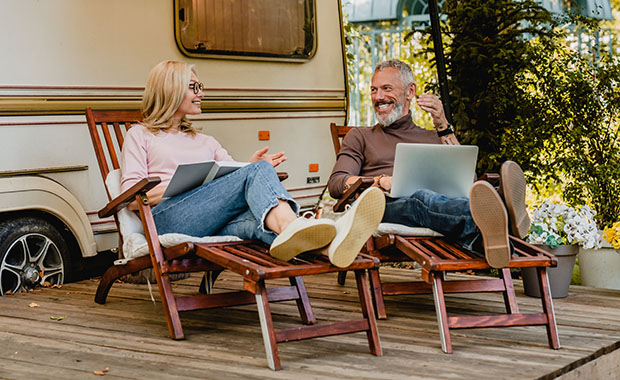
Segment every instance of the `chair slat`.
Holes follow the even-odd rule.
[[[120,125],[118,122],[114,122],[113,124],[116,138],[118,143],[119,149],[121,149],[124,141],[123,136]]]
[[[119,169],[120,167],[115,148],[107,122],[101,122],[102,132],[107,145],[108,151],[112,166],[115,169]]]

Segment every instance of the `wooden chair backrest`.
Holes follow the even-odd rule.
[[[86,112],[86,118],[103,181],[105,182],[107,176],[110,171],[120,168],[120,152],[122,148],[124,140],[124,135],[133,123],[140,122],[142,118],[141,112],[137,110],[93,110],[87,107]]]
[[[373,128],[371,127],[367,127],[345,126],[339,126],[332,122],[330,126],[331,135],[335,153],[337,155],[341,148],[341,141],[352,128]]]

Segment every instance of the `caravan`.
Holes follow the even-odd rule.
[[[0,163],[0,294],[27,290],[41,283],[59,284],[79,274],[82,258],[118,248],[118,238],[114,220],[98,218],[97,211],[108,202],[84,117],[84,109],[138,109],[147,74],[154,65],[165,59],[182,60],[192,63],[206,86],[201,115],[192,119],[202,131],[217,138],[233,157],[243,160],[259,148],[269,146],[272,152],[285,151],[289,160],[277,168],[290,174],[284,185],[303,207],[310,208],[321,194],[334,162],[328,126],[331,121],[343,125],[347,111],[347,89],[340,2],[328,0],[283,1],[279,0],[111,0],[101,1],[59,0],[51,2],[22,0],[1,2],[0,22],[4,37],[0,42],[2,61],[0,73],[0,141],[2,156]]]

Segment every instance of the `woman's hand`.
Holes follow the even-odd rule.
[[[286,156],[284,156],[284,152],[280,152],[275,154],[266,154],[269,148],[265,147],[257,151],[250,157],[249,161],[250,163],[255,162],[262,160],[266,161],[270,163],[275,167],[281,163],[287,160]]]

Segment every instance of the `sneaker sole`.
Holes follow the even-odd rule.
[[[280,260],[288,261],[301,253],[318,249],[324,247],[332,241],[336,234],[336,227],[332,224],[320,224],[318,225],[310,226],[294,233],[292,236],[281,244],[270,248],[270,255]]]
[[[530,225],[530,221],[525,203],[526,191],[526,182],[521,168],[515,163],[511,161],[507,161],[501,167],[500,173],[502,190],[506,206],[510,220],[510,228],[512,235],[523,238],[529,233]]]
[[[337,234],[328,249],[328,255],[331,263],[335,266],[343,268],[349,266],[356,258],[364,244],[377,228],[382,219],[385,208],[385,197],[382,191],[377,188],[372,188],[363,192],[351,209],[340,219],[336,223]]]
[[[502,199],[494,188],[489,183],[482,181],[474,183],[470,191],[470,207],[472,216],[482,234],[484,248],[486,260],[491,267],[498,268],[506,267],[510,260],[510,251],[508,233],[508,217]]]

